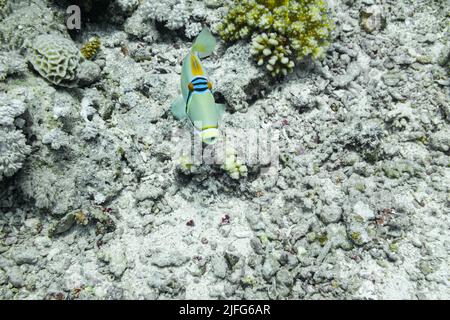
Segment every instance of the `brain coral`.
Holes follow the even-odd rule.
[[[72,87],[76,85],[78,68],[82,57],[78,49],[73,43],[72,41],[57,35],[46,34],[36,37],[28,54],[28,59],[36,71],[43,77],[53,84],[61,86]]]

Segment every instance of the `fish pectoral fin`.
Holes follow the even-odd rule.
[[[225,104],[220,104],[216,103],[215,105],[216,107],[219,119],[220,120],[223,116],[225,112],[225,108],[226,108]]]
[[[182,96],[180,95],[172,102],[171,107],[171,111],[174,117],[178,120],[184,119],[186,116],[186,112],[185,110],[186,104]]]

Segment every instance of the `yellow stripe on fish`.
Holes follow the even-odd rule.
[[[204,72],[200,62],[195,54],[191,54],[191,59],[190,59],[192,74],[194,76],[200,76],[204,75]]]

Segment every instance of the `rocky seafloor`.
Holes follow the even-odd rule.
[[[219,40],[214,54],[202,61],[214,84],[216,98],[228,106],[222,125],[226,130],[276,128],[279,133],[279,163],[275,174],[264,174],[260,165],[247,164],[247,175],[233,177],[218,165],[182,166],[174,155],[179,146],[171,140],[171,130],[184,126],[170,114],[170,103],[179,93],[181,62],[203,26],[209,26],[214,33],[226,10],[227,1],[151,0],[115,0],[86,11],[80,31],[68,31],[63,18],[70,1],[0,0],[0,205],[0,299],[450,299],[450,172],[449,31],[450,9],[449,1],[329,0],[330,11],[336,25],[331,45],[322,61],[299,64],[286,78],[275,82],[253,61],[247,41],[226,44]],[[78,47],[95,35],[101,40],[101,48],[93,59],[85,62],[76,77],[66,72],[67,86],[53,85],[31,67],[43,61],[28,59],[34,39],[46,33],[57,33]],[[380,23],[361,20],[375,14]]]

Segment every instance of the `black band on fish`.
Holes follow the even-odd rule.
[[[195,84],[196,82],[201,81],[205,81],[206,83],[207,79],[206,77],[198,76],[194,78],[190,81]]]
[[[188,94],[186,101],[185,111],[187,115],[188,112],[188,103],[191,95],[193,91],[189,91]]]

